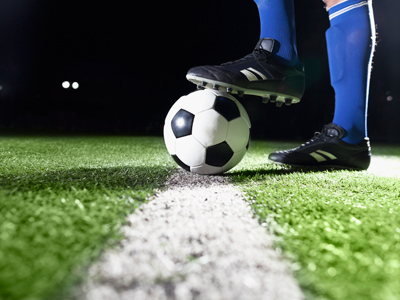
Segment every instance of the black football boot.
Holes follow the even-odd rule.
[[[253,52],[241,59],[223,64],[218,66],[200,66],[192,68],[188,71],[186,78],[190,81],[197,85],[198,88],[209,88],[216,89],[241,96],[244,94],[259,96],[263,98],[263,102],[276,102],[276,106],[288,105],[299,102],[304,92],[305,82],[305,77],[303,63],[294,67],[290,67],[280,64],[273,58],[272,54],[275,44],[275,39],[263,38],[257,44]]]
[[[369,137],[357,144],[350,144],[341,140],[345,132],[343,128],[333,123],[324,126],[321,133],[316,132],[313,138],[304,144],[296,148],[288,150],[274,152],[269,155],[269,160],[275,163],[285,165],[296,167],[323,167],[343,169],[352,169],[365,170],[369,167],[371,159],[371,151]]]

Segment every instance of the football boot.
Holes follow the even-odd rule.
[[[264,38],[259,40],[253,52],[241,59],[215,66],[208,65],[191,68],[185,77],[191,82],[197,85],[198,89],[207,88],[216,89],[241,96],[245,94],[258,96],[262,97],[263,102],[276,102],[276,106],[288,105],[299,102],[304,92],[305,82],[304,65],[300,64],[294,67],[285,66],[279,63],[274,59],[272,54],[276,45],[275,40],[270,38]]]
[[[369,137],[357,144],[351,144],[344,142],[341,138],[345,135],[345,130],[341,127],[333,123],[324,126],[321,133],[317,131],[313,138],[304,144],[296,148],[288,150],[274,152],[269,155],[269,160],[275,163],[285,165],[296,167],[318,167],[344,169],[352,169],[365,170],[369,167],[371,159],[371,151]]]

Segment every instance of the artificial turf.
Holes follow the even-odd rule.
[[[133,212],[155,189],[160,188],[165,179],[176,167],[166,151],[161,137],[112,137],[2,136],[0,143],[0,300],[64,299],[65,292],[85,274],[84,269],[103,249],[113,246],[121,237],[118,230],[124,223],[126,214]],[[240,165],[226,175],[240,186],[259,220],[277,236],[276,245],[289,259],[308,299],[400,299],[400,217],[400,147],[373,147],[374,162],[369,172],[337,171],[316,172],[286,169],[267,163],[267,154],[273,150],[289,148],[298,144],[253,141],[247,155]]]
[[[373,162],[369,171],[331,171],[291,170],[266,163],[266,153],[276,149],[288,149],[298,144],[276,144],[265,142],[253,142],[249,152],[242,164],[233,173],[233,179],[240,185],[260,222],[278,237],[276,245],[291,262],[296,275],[308,299],[324,299],[379,300],[400,299],[400,146],[373,147]]]
[[[126,215],[133,212],[155,189],[160,187],[166,177],[175,167],[168,156],[161,138],[130,137],[63,137],[17,136],[0,138],[0,300],[10,300],[59,299],[72,283],[76,283],[84,267],[99,255],[102,250],[113,245],[121,238],[118,229],[124,224]]]

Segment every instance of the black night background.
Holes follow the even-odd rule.
[[[0,130],[6,133],[15,132],[45,131],[68,133],[146,134],[161,135],[164,118],[172,104],[181,96],[195,90],[195,86],[187,81],[185,76],[189,67],[206,64],[218,64],[240,58],[251,52],[259,37],[259,23],[256,5],[250,0],[225,1],[221,0],[186,1],[116,1],[107,3],[98,1],[0,0]],[[298,48],[301,60],[306,64],[306,92],[300,104],[278,108],[271,104],[262,104],[261,99],[247,96],[241,99],[251,118],[253,127],[252,138],[279,139],[308,139],[333,117],[334,95],[330,85],[324,33],[329,26],[328,17],[321,0],[295,0]],[[372,75],[369,108],[369,136],[373,142],[400,142],[400,92],[399,88],[400,68],[400,20],[398,16],[400,4],[392,0],[374,0],[374,7],[379,36]],[[62,88],[63,81],[80,83],[78,89]]]

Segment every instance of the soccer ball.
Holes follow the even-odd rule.
[[[217,174],[225,172],[237,165],[242,159],[246,153],[249,144],[251,123],[248,115],[246,111],[239,101],[229,94],[216,90],[205,89],[193,92],[186,96],[181,97],[171,108],[166,117],[164,128],[164,139],[168,151],[177,164],[187,171],[202,174]]]

